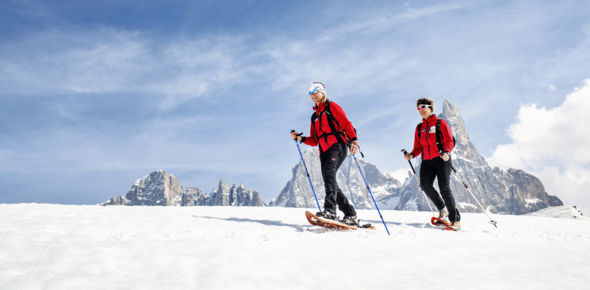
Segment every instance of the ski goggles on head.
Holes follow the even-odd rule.
[[[419,105],[417,108],[418,111],[423,109],[427,107],[433,108],[432,107],[431,105]]]

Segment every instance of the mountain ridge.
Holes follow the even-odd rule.
[[[210,194],[203,193],[199,188],[192,186],[185,191],[176,177],[164,170],[158,170],[136,180],[125,196],[121,195],[112,198],[108,201],[98,204],[103,206],[114,205],[139,206],[259,206],[263,207],[267,205],[261,199],[258,191],[249,189],[246,185],[242,184],[238,185],[234,184],[231,188],[224,179],[220,180],[218,188],[213,190]]]

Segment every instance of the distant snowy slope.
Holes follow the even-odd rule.
[[[565,206],[553,207],[548,208],[535,212],[526,215],[541,217],[561,218],[574,219],[587,219],[587,217],[584,217],[582,213],[576,208],[568,205]]]
[[[38,289],[51,290],[74,289],[96,290],[111,289],[201,289],[375,289],[588,289],[590,222],[589,218],[569,219],[552,219],[530,216],[494,215],[499,224],[497,229],[487,223],[485,214],[463,213],[462,222],[465,232],[449,232],[425,227],[430,215],[426,212],[382,210],[391,234],[387,235],[375,210],[358,210],[361,221],[375,223],[377,230],[333,231],[309,225],[304,217],[304,209],[274,207],[180,207],[76,206],[33,204],[0,204],[0,290]]]

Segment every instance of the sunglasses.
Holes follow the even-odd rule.
[[[320,91],[320,88],[315,88],[313,91],[309,92],[310,97],[311,95],[316,93]]]
[[[418,111],[423,109],[427,107],[432,107],[429,105],[420,105],[422,106],[418,106],[417,109]]]

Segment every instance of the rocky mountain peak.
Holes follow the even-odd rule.
[[[159,170],[153,172],[146,176],[135,181],[130,191],[125,196],[115,197],[101,205],[147,205],[170,206],[176,206],[180,205],[184,191],[182,186],[176,177],[163,170]]]
[[[449,124],[453,130],[453,134],[455,138],[457,143],[463,143],[470,142],[469,138],[467,134],[464,122],[456,106],[452,102],[445,98],[443,105],[443,109],[442,114],[438,117],[445,119]]]
[[[219,183],[218,190],[219,193],[228,194],[229,194],[230,188],[230,187],[227,182],[223,179],[221,179]]]
[[[238,186],[234,184],[231,188],[225,180],[220,180],[218,188],[213,190],[211,194],[204,193],[199,189],[195,187],[188,187],[185,193],[183,188],[176,177],[168,173],[164,170],[159,170],[153,172],[146,176],[135,181],[130,191],[124,196],[119,196],[99,205],[149,205],[172,206],[265,206],[261,199],[258,191],[249,189],[246,185],[242,184]]]

